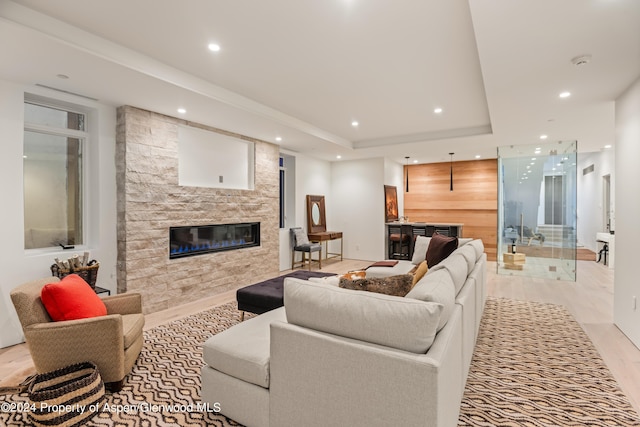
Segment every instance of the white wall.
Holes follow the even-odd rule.
[[[615,150],[604,150],[606,151],[579,154],[577,167],[578,189],[577,207],[578,242],[586,248],[596,252],[600,249],[596,242],[596,233],[606,231],[603,226],[603,177],[607,175],[611,176],[611,207],[615,206]],[[583,169],[588,167],[594,164],[594,172],[583,176]]]
[[[385,169],[384,159],[380,158],[375,159],[334,162],[331,165],[332,190],[331,195],[332,202],[331,209],[327,211],[329,228],[343,232],[344,242],[344,257],[349,259],[372,260],[385,259],[384,197]]]
[[[384,185],[390,185],[396,187],[398,206],[398,216],[404,216],[404,191],[405,189],[403,165],[389,160],[384,160]]]
[[[614,284],[614,322],[630,339],[640,349],[640,304],[633,308],[632,299],[640,296],[640,282],[638,274],[638,242],[640,242],[640,198],[637,187],[640,180],[640,168],[638,164],[640,157],[640,78],[616,101],[616,182],[615,186],[617,195],[615,209],[615,238],[616,266]]]
[[[89,218],[87,233],[88,248],[92,257],[99,260],[101,264],[96,285],[110,289],[114,294],[116,289],[116,194],[115,171],[115,132],[116,114],[114,108],[34,87],[27,87],[0,80],[0,137],[3,153],[0,165],[0,181],[4,183],[3,191],[3,243],[0,247],[0,267],[3,274],[0,283],[0,348],[22,342],[22,331],[9,295],[11,289],[26,281],[51,275],[50,267],[55,257],[66,258],[73,253],[82,253],[84,247],[74,252],[51,249],[25,252],[24,246],[23,173],[23,133],[24,127],[23,112],[24,92],[28,92],[92,108],[96,112],[89,115],[89,125],[92,131],[91,146],[86,154],[87,172],[95,186],[89,189],[86,208]]]

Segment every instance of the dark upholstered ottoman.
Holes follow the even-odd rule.
[[[283,285],[285,277],[292,277],[304,280],[313,277],[324,277],[334,275],[334,273],[328,273],[312,271],[295,271],[293,272],[251,285],[237,290],[237,294],[238,310],[257,314],[261,314],[279,307],[283,306]]]

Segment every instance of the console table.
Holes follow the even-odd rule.
[[[388,259],[412,259],[415,241],[417,236],[431,237],[436,232],[443,235],[453,237],[462,237],[462,223],[437,223],[401,222],[391,222],[385,224],[387,229],[386,238],[387,236]],[[395,252],[392,244],[394,240],[390,237],[394,234],[400,234],[400,242],[404,242],[404,236],[408,236],[409,243],[408,245],[408,251],[406,254],[402,252],[402,245],[399,253]]]
[[[344,260],[343,259],[343,233],[334,231],[323,231],[319,232],[314,232],[308,233],[308,237],[311,242],[325,244],[325,259],[334,258],[340,257],[340,261]],[[332,240],[340,239],[340,253],[329,253],[328,248],[328,242]],[[328,256],[331,255],[331,257]]]

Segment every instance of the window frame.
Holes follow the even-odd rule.
[[[75,249],[81,249],[89,247],[88,236],[89,219],[88,214],[89,205],[88,190],[90,186],[89,179],[89,149],[91,137],[91,109],[79,105],[31,94],[24,93],[23,108],[27,104],[35,105],[71,113],[83,115],[84,130],[69,129],[29,122],[27,117],[23,117],[23,137],[22,144],[24,153],[24,136],[26,132],[34,132],[53,136],[79,139],[79,152],[81,156],[79,205],[82,211],[80,216],[82,244],[74,244]],[[51,246],[25,249],[26,242],[23,242],[23,249],[27,254],[48,252],[60,250],[58,246]],[[23,235],[26,231],[25,216],[27,211],[23,211],[22,220]],[[22,187],[23,201],[25,188],[23,183]]]

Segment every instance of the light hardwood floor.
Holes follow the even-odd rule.
[[[633,406],[640,414],[640,352],[613,323],[613,270],[592,261],[578,261],[577,282],[572,282],[544,279],[537,279],[496,274],[496,262],[488,262],[487,294],[492,296],[551,303],[565,306],[580,324],[591,339]],[[0,386],[17,384],[34,370],[26,345],[21,344],[0,350]],[[235,301],[235,291],[230,291],[223,294],[159,312],[147,315],[145,330],[230,301]],[[323,262],[323,272],[341,273],[365,267],[369,261],[350,260],[336,261]]]

